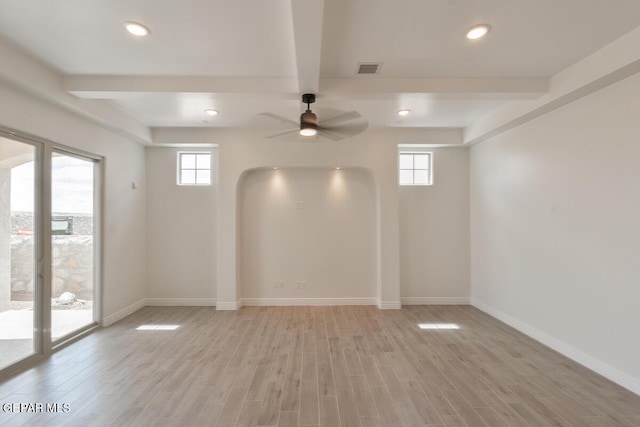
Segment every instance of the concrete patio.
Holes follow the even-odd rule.
[[[31,354],[33,350],[33,332],[34,311],[29,308],[7,310],[0,313],[0,368],[4,367]],[[90,302],[83,307],[78,309],[52,310],[52,324],[53,340],[57,339],[93,322],[93,310]]]

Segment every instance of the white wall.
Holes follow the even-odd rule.
[[[347,168],[364,168],[372,174],[376,191],[376,298],[380,307],[400,307],[399,287],[398,214],[397,206],[396,149],[392,142],[381,137],[379,133],[367,132],[347,141],[307,143],[265,140],[252,132],[231,132],[221,138],[219,149],[220,163],[219,175],[218,234],[218,247],[225,248],[218,259],[218,282],[217,305],[219,309],[235,308],[242,303],[242,290],[238,277],[238,209],[238,197],[241,179],[245,172],[259,167],[308,168],[329,168],[339,166]]]
[[[216,253],[215,249],[216,199],[216,148],[188,149],[150,147],[146,149],[147,175],[147,296],[152,304],[177,304],[185,302],[196,305],[213,305],[216,294]],[[214,173],[212,186],[180,186],[176,184],[177,151],[197,151],[211,152]]]
[[[640,275],[638,267],[640,256],[640,199],[638,191],[640,180],[640,120],[640,76],[636,75],[474,147],[471,152],[472,297],[477,305],[507,320],[633,390],[640,393],[640,337],[636,326],[640,324]]]
[[[216,304],[218,309],[234,309],[243,304],[240,262],[242,257],[239,232],[242,216],[239,212],[239,197],[242,193],[242,182],[244,174],[257,168],[321,168],[330,169],[340,165],[349,170],[355,168],[365,170],[370,174],[375,196],[375,299],[380,308],[398,308],[400,304],[400,273],[397,162],[397,144],[459,144],[461,140],[461,131],[453,129],[435,130],[398,129],[392,130],[370,129],[355,137],[343,141],[289,142],[263,138],[256,132],[237,130],[208,128],[187,130],[177,128],[173,129],[155,129],[154,140],[159,143],[218,143],[219,163],[218,168],[216,244],[219,249],[217,253],[217,283]]]
[[[121,136],[6,85],[0,81],[0,125],[71,147],[104,156],[104,214],[102,219],[104,228],[103,245],[103,317],[113,319],[119,313],[127,312],[127,308],[133,306],[139,307],[145,296],[145,160],[143,147],[126,139]],[[138,189],[132,189],[132,182],[138,183]]]
[[[420,303],[468,303],[470,290],[469,246],[470,242],[469,217],[469,152],[467,148],[440,148],[429,150],[433,153],[434,181],[432,186],[399,186],[400,256],[401,298],[403,304]]]
[[[239,189],[239,208],[241,235],[240,278],[243,300],[260,299],[257,303],[268,303],[271,299],[292,298],[300,299],[319,298],[337,299],[352,298],[363,298],[375,304],[376,286],[376,191],[371,175],[362,169],[295,168],[277,169],[261,169],[250,171],[244,176]],[[284,289],[273,289],[273,281],[285,281]],[[297,289],[296,281],[306,281],[308,289]]]

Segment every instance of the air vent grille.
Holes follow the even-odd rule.
[[[382,63],[359,63],[358,66],[357,74],[378,74],[379,71],[382,65]]]

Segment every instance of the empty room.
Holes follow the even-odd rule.
[[[346,0],[0,1],[0,426],[472,426],[640,426],[640,166],[640,3],[636,0]]]

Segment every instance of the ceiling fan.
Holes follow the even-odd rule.
[[[299,123],[289,119],[273,113],[261,113],[256,116],[253,127],[262,130],[287,129],[278,133],[266,135],[265,138],[273,138],[303,141],[320,139],[324,138],[336,141],[357,135],[367,129],[369,123],[356,111],[345,112],[331,109],[317,109],[318,115],[311,110],[310,105],[316,101],[316,94],[307,93],[302,95],[302,102],[307,105],[306,111],[301,114]],[[323,120],[320,122],[318,116]]]

